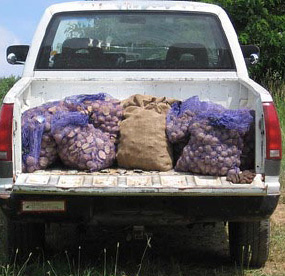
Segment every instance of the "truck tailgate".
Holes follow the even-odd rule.
[[[262,180],[262,176],[258,173],[251,184],[234,184],[226,180],[226,177],[203,176],[174,172],[175,171],[161,172],[148,172],[137,170],[131,170],[111,169],[94,173],[87,173],[75,171],[48,170],[44,171],[38,171],[34,173],[23,173],[18,176],[13,188],[13,192],[34,194],[45,193],[81,195],[102,195],[106,196],[119,195],[148,195],[191,196],[211,196],[215,195],[219,196],[224,195],[235,196],[246,195],[250,196],[259,195],[267,195],[266,185]]]

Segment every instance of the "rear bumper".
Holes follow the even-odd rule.
[[[12,194],[8,200],[2,200],[1,205],[4,211],[9,218],[16,221],[51,222],[58,222],[87,223],[99,225],[127,225],[131,224],[140,225],[180,225],[198,222],[233,221],[248,221],[259,220],[269,218],[277,206],[279,195],[267,196],[197,196],[193,197],[189,196],[122,196],[62,196],[46,195],[42,196],[36,195],[28,195]],[[56,200],[65,202],[65,212],[22,212],[22,200],[35,201],[39,200],[52,201]]]

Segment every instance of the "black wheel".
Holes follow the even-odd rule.
[[[43,247],[44,249],[45,237],[45,223],[31,223],[13,222],[9,221],[7,229],[8,229],[8,245],[9,255],[12,256],[18,251],[18,257],[26,259],[31,252],[34,256],[35,255],[41,254]]]
[[[17,258],[20,258],[26,260],[30,253],[34,256],[41,255],[43,251],[45,240],[45,224],[41,223],[13,222],[4,214],[0,207],[0,262],[6,263],[14,260],[17,251]]]
[[[8,251],[9,253],[8,236],[8,229],[7,218],[4,213],[3,214],[1,207],[0,210],[0,263],[7,263],[9,260],[9,256]]]
[[[269,251],[270,235],[270,222],[267,218],[267,220],[256,221],[252,222],[229,222],[229,238],[230,254],[233,260],[236,264],[244,267],[245,268],[251,267],[252,268],[259,268],[264,266],[268,258]]]

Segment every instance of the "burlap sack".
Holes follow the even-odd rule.
[[[166,114],[174,100],[164,98],[160,98],[144,95],[135,95],[122,102],[124,109],[124,119],[120,124],[120,139],[118,147],[117,159],[119,167],[130,168],[134,168],[146,170],[151,170],[166,171],[173,168],[172,152],[172,148],[167,139],[166,132]]]
[[[171,106],[176,100],[164,97],[156,97],[148,95],[144,95],[136,94],[121,102],[123,106],[124,110],[124,114],[125,116],[128,112],[132,112],[132,109],[128,107],[140,107],[144,109],[156,111],[157,113],[162,114],[162,113],[166,114],[168,110],[169,110]]]

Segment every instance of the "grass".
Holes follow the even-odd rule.
[[[283,156],[285,156],[285,82],[278,84],[272,84],[270,85],[271,91],[275,91],[273,93],[274,100],[278,113],[281,127],[282,139],[282,148]],[[282,161],[280,179],[281,177],[281,182],[285,183],[285,157],[283,157]],[[282,185],[283,189],[285,188],[285,185]]]

